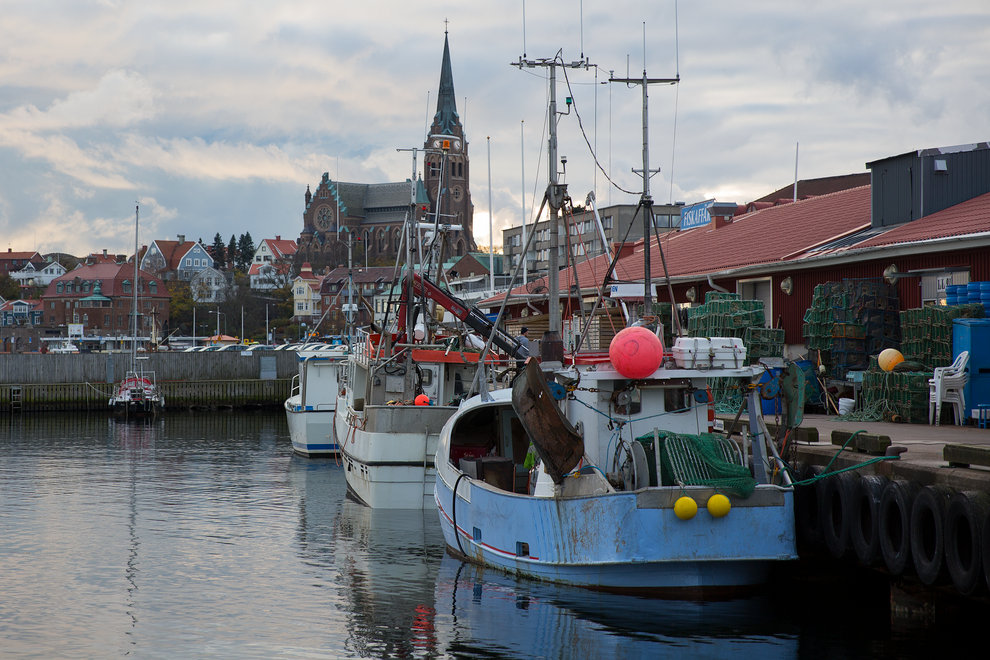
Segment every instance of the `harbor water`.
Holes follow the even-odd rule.
[[[173,414],[142,422],[123,422],[92,414],[13,415],[0,418],[0,657],[75,658],[207,658],[466,657],[470,658],[841,657],[906,657],[942,647],[933,631],[891,626],[887,603],[864,586],[777,578],[776,590],[727,601],[705,603],[620,596],[520,580],[462,563],[445,554],[436,512],[373,511],[347,499],[343,471],[332,459],[309,460],[292,455],[283,412]]]

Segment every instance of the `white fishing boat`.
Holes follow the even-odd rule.
[[[332,456],[339,454],[339,447],[332,437],[332,428],[337,399],[342,383],[342,375],[348,352],[347,346],[340,345],[328,350],[307,350],[297,352],[299,373],[293,377],[290,396],[284,402],[292,449],[298,454],[311,457]]]
[[[395,335],[384,342],[381,335],[361,331],[347,363],[346,386],[337,400],[333,441],[339,443],[349,493],[359,501],[374,508],[422,509],[433,506],[434,462],[440,430],[470,389],[482,353],[452,349],[449,343],[395,345]]]
[[[775,563],[796,558],[792,486],[760,415],[759,395],[754,385],[763,368],[748,365],[740,339],[680,338],[666,355],[657,333],[642,326],[625,328],[614,337],[607,354],[581,353],[580,346],[589,329],[585,325],[570,354],[565,354],[561,334],[559,273],[556,258],[557,217],[567,190],[557,179],[556,121],[549,122],[549,183],[543,204],[550,209],[549,330],[541,342],[542,364],[531,357],[511,388],[466,399],[442,429],[436,461],[435,497],[448,551],[461,558],[521,576],[601,590],[708,595],[763,583]],[[712,432],[709,377],[733,380],[744,394],[749,412],[748,429],[738,438]],[[647,248],[655,226],[649,192],[646,86],[653,81],[644,73],[642,79],[617,79],[618,83],[642,83],[644,104],[643,193],[640,204]],[[550,117],[556,117],[555,75],[557,68],[578,68],[587,62],[564,62],[559,54],[552,60],[520,60],[517,65],[549,68]],[[651,309],[653,278],[646,249],[644,253],[644,309]],[[613,256],[602,286],[603,291],[619,257]],[[599,296],[588,323],[602,303]],[[669,301],[675,300],[667,277]]]
[[[130,366],[123,379],[114,389],[109,400],[109,406],[113,415],[126,416],[136,416],[156,414],[164,409],[165,398],[157,384],[154,371],[144,369],[137,357],[138,327],[138,291],[140,287],[140,280],[138,244],[139,207],[135,207],[135,216],[134,283],[132,287],[132,307],[131,312],[132,328]]]

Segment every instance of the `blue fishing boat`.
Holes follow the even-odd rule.
[[[435,498],[448,551],[458,557],[521,576],[601,590],[709,595],[765,582],[774,563],[796,559],[793,488],[775,444],[762,421],[758,380],[765,368],[748,364],[740,339],[680,337],[667,353],[647,319],[627,319],[629,326],[614,336],[607,355],[582,353],[581,342],[588,334],[587,324],[575,337],[569,354],[564,351],[561,330],[556,236],[558,211],[567,198],[566,187],[557,179],[556,121],[549,124],[549,183],[542,207],[550,209],[549,330],[540,341],[541,361],[529,357],[510,389],[482,393],[463,402],[441,430],[437,454]],[[747,429],[740,435],[714,432],[710,378],[735,384],[748,411]],[[642,211],[646,247],[655,226],[649,192],[646,85],[679,79],[648,79],[645,70],[641,78],[613,80],[643,86],[644,148]],[[516,66],[549,68],[550,117],[556,117],[555,70],[587,66],[587,62],[564,62],[559,53],[554,59],[520,60]],[[644,309],[651,309],[653,285],[648,249],[644,249]],[[613,256],[602,286],[603,292],[619,257]],[[601,295],[587,320],[589,324],[602,303]],[[675,300],[667,277],[669,301]]]

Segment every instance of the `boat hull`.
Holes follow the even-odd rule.
[[[346,481],[350,494],[364,504],[373,508],[402,509],[421,509],[434,507],[433,489],[436,478],[434,460],[437,449],[440,429],[456,408],[437,406],[373,406],[358,412],[348,408],[345,399],[340,399],[335,417],[335,433],[340,443]]]
[[[299,397],[291,397],[285,401],[286,418],[293,451],[303,456],[312,457],[330,457],[339,455],[340,449],[332,434],[332,426],[334,413],[333,409],[305,409],[299,402]]]
[[[761,487],[747,500],[733,500],[733,509],[723,518],[713,518],[703,506],[714,490],[703,488],[671,489],[652,488],[585,497],[543,498],[508,493],[471,479],[460,479],[455,512],[452,485],[441,474],[434,494],[447,547],[453,552],[475,562],[529,578],[610,591],[705,595],[758,585],[765,582],[774,563],[796,558],[792,491],[771,486]],[[673,503],[682,491],[700,503],[699,512],[691,520],[681,520],[674,514]]]

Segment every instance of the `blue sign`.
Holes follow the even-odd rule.
[[[715,199],[683,207],[681,211],[681,218],[680,229],[685,230],[706,225],[711,222],[711,218],[709,210],[715,201]]]

